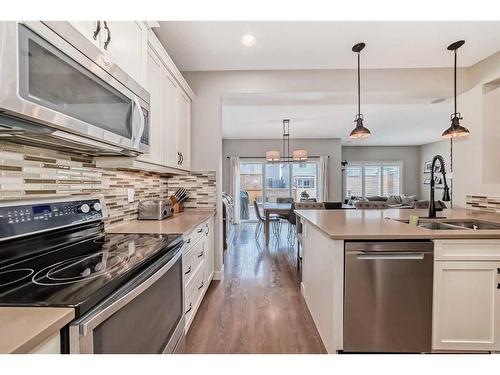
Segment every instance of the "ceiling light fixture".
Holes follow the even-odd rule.
[[[246,47],[251,47],[255,45],[256,43],[256,37],[250,34],[246,34],[241,37],[241,44]]]
[[[453,43],[448,46],[447,49],[454,52],[454,112],[451,116],[451,121],[452,123],[449,128],[445,130],[442,134],[442,138],[456,138],[461,137],[468,136],[470,133],[468,129],[460,125],[459,121],[463,119],[461,113],[457,112],[457,51],[465,42],[464,40],[460,40]]]
[[[350,134],[350,138],[358,139],[361,138],[365,138],[371,135],[370,130],[363,126],[363,116],[360,111],[360,52],[365,48],[365,43],[358,43],[351,48],[353,52],[357,53],[357,72],[358,94],[358,112],[355,119],[356,126]]]
[[[308,159],[308,154],[307,150],[301,149],[292,151],[292,157],[290,154],[290,134],[289,127],[290,119],[284,119],[283,122],[282,147],[282,151],[283,157],[280,156],[280,152],[275,150],[267,151],[266,154],[266,160],[270,162],[283,162],[288,163],[294,161],[303,162]]]

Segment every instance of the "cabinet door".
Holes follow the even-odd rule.
[[[101,20],[99,25],[100,27],[100,31],[94,39],[94,33],[97,32],[98,21],[69,21],[78,31],[94,44],[99,47],[100,43],[101,36],[103,32],[103,23]]]
[[[101,32],[101,48],[106,50],[110,55],[112,60],[140,84],[146,86],[147,45],[147,30],[146,26],[143,22],[135,21],[107,21],[107,26],[110,31],[103,29]],[[109,41],[106,47],[104,46]]]
[[[176,144],[177,140],[177,115],[176,100],[178,87],[174,79],[166,69],[164,69],[163,82],[164,101],[163,99],[164,114],[163,121],[165,134],[163,140],[163,146],[164,164],[170,167],[179,168],[178,162],[179,158],[177,152],[177,148]]]
[[[147,88],[151,96],[150,123],[150,153],[139,156],[139,160],[160,164],[164,164],[163,147],[164,130],[163,123],[163,99],[163,85],[164,67],[153,49],[148,48],[148,60],[147,73],[148,77],[147,82]]]
[[[190,169],[190,121],[191,101],[181,89],[178,89],[177,100],[177,147],[182,156],[181,161],[180,167],[184,169]]]
[[[499,271],[500,263],[483,261],[439,261],[434,264],[433,334],[433,350],[490,350],[495,351],[500,350],[500,290],[498,286],[500,279]]]
[[[213,232],[214,222],[213,217],[206,222],[205,230],[206,236],[204,240],[205,242],[205,250],[206,256],[205,260],[206,264],[207,288],[210,281],[213,277],[214,269],[214,239]]]

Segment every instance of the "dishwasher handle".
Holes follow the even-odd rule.
[[[358,260],[423,260],[426,255],[422,252],[360,252],[355,255]]]

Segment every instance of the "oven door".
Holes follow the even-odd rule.
[[[71,323],[69,329],[69,347],[70,353],[123,354],[141,354],[174,353],[178,344],[183,341],[185,321],[184,316],[184,302],[182,260],[182,243],[176,249],[167,254],[110,297],[81,318]]]
[[[113,64],[111,60],[67,22],[53,22],[52,29],[42,22],[3,22],[0,26],[0,41],[2,45],[0,56],[0,108],[9,114],[44,125],[55,133],[63,131],[139,152],[146,152],[149,146],[141,142],[148,127],[149,95],[144,89]],[[110,73],[121,73],[116,75]]]

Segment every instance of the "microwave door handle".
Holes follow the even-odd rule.
[[[139,127],[138,127],[136,132],[133,136],[134,147],[137,148],[139,147],[140,141],[144,131],[145,126],[145,122],[144,113],[141,106],[139,101],[135,95],[133,103],[137,109],[139,117]],[[136,123],[134,120],[134,124]]]

